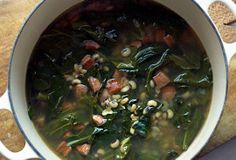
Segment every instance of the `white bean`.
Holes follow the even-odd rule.
[[[151,79],[149,83],[152,88],[156,87],[155,86],[153,79],[152,81]]]
[[[135,129],[131,127],[130,129],[130,133],[133,134],[135,133]]]
[[[112,95],[112,98],[117,100],[121,98],[121,95],[117,94],[118,95]]]
[[[80,72],[82,68],[82,65],[74,64],[74,69],[76,72]]]
[[[81,80],[77,79],[73,79],[75,80],[72,80],[72,84],[81,84]]]
[[[124,57],[128,57],[131,53],[131,49],[127,47],[128,48],[124,48],[121,52],[121,55]]]
[[[113,114],[113,110],[112,112],[111,108],[106,108],[108,109],[103,110],[102,115],[105,116],[111,114]]]
[[[136,104],[132,104],[131,108],[130,109],[131,112],[135,112],[137,108],[137,105]]]
[[[168,119],[172,119],[174,115],[174,112],[170,109],[167,110],[167,115]]]
[[[127,97],[123,99],[122,99],[120,103],[123,105],[127,103],[129,100],[129,98]]]
[[[130,85],[132,90],[136,89],[137,87],[136,82],[134,81],[129,81],[129,85]]]
[[[120,142],[117,138],[116,141],[110,144],[110,147],[114,149],[118,147],[119,147],[120,143]]]
[[[95,60],[101,57],[100,56],[99,54],[98,54],[95,54],[91,57]]]
[[[126,86],[122,88],[121,91],[122,92],[124,93],[129,91],[130,89],[130,87],[128,86]]]
[[[131,114],[130,119],[131,117],[132,121],[137,121],[139,117],[134,115],[135,114]]]
[[[156,112],[155,115],[156,118],[160,118],[162,114],[161,112]]]
[[[104,155],[105,154],[105,150],[100,148],[100,149],[97,150],[97,154],[100,155]]]
[[[113,100],[109,102],[109,106],[112,108],[117,108],[118,106],[118,105],[117,101]]]
[[[148,106],[152,107],[156,107],[157,106],[157,102],[153,100],[149,100],[147,103]]]

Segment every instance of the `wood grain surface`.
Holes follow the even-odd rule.
[[[40,0],[0,0],[0,96],[4,93],[6,87],[7,81],[7,70],[10,52],[18,31],[20,27],[24,20],[30,12],[36,5]],[[236,79],[235,81],[236,73],[236,55],[231,61],[230,65],[229,76],[229,88],[227,101],[223,115],[219,124],[215,132],[210,141],[203,151],[202,153],[206,153],[219,145],[229,140],[236,135],[236,129],[235,125],[236,117]],[[233,15],[227,7],[222,2],[216,2],[210,6],[209,11],[210,14],[219,29],[220,32],[224,41],[232,43],[236,41],[236,28],[228,25],[231,22],[236,20],[236,15]],[[14,120],[9,112],[5,110],[0,110],[0,139],[10,150],[14,151],[18,151],[22,149],[24,145],[24,141],[15,124]],[[0,160],[4,160],[6,159],[0,156]],[[236,2],[236,0],[232,1]]]

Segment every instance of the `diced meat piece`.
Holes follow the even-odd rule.
[[[170,81],[169,77],[164,73],[160,71],[153,77],[153,79],[155,83],[157,88],[159,89],[167,85]]]
[[[75,93],[75,97],[78,98],[79,98],[84,95],[87,94],[88,90],[88,87],[82,84],[77,84],[75,87],[74,91]]]
[[[170,101],[175,97],[176,93],[176,88],[173,86],[165,86],[167,87],[163,87],[161,90],[161,96],[163,100]]]
[[[74,129],[79,132],[85,128],[85,125],[83,124],[79,124],[75,126]]]
[[[87,70],[91,68],[95,63],[94,59],[90,56],[92,55],[86,55],[81,61],[81,63],[83,67],[83,68]]]
[[[125,72],[121,72],[117,70],[116,69],[113,75],[113,78],[117,79],[120,78],[128,76],[129,75]]]
[[[81,144],[83,145],[78,145],[76,148],[78,152],[82,155],[88,155],[89,152],[91,148],[91,145],[89,144]]]
[[[108,99],[109,96],[110,98],[110,95],[107,89],[104,89],[103,92],[102,92],[99,100],[101,101],[99,102],[103,102],[107,99]]]
[[[70,131],[68,131],[64,133],[63,138],[65,138],[65,139],[70,137],[72,134]]]
[[[93,115],[92,118],[94,123],[98,126],[102,126],[106,121],[101,115]]]
[[[142,42],[139,40],[134,40],[136,41],[132,41],[130,45],[134,47],[139,48],[142,46]]]
[[[83,42],[86,49],[95,50],[100,48],[100,45],[96,42],[92,40],[84,40]]]
[[[155,31],[155,41],[159,43],[162,42],[164,42],[164,38],[166,33],[165,34],[165,30],[159,29]]]
[[[100,82],[97,78],[91,77],[88,79],[89,84],[91,88],[94,93],[100,90],[101,86],[101,83]]]
[[[65,101],[64,101],[62,105],[64,110],[73,109],[74,107],[74,106],[73,102]]]
[[[120,92],[123,86],[122,85],[120,81],[120,80],[115,79],[111,79],[107,81],[107,86],[106,87],[108,90],[109,94],[115,94]]]
[[[71,152],[72,148],[68,146],[67,145],[66,141],[62,141],[64,142],[61,142],[58,146],[56,150],[60,153],[65,157]]]
[[[168,34],[168,36],[167,34],[164,38],[165,43],[170,47],[173,47],[175,44],[175,40],[173,36]]]

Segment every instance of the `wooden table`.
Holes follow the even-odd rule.
[[[0,96],[4,93],[6,87],[7,79],[7,69],[9,57],[14,40],[19,29],[25,18],[36,5],[40,0],[0,0]],[[205,148],[202,153],[205,153],[235,136],[236,136],[236,127],[234,123],[236,120],[236,79],[235,81],[236,73],[236,56],[232,60],[230,64],[229,83],[229,90],[227,102],[223,116],[220,123],[218,127],[207,146]],[[9,149],[13,151],[17,151],[21,150],[24,145],[24,140],[19,132],[17,128],[10,112],[4,110],[0,110],[0,139]],[[209,11],[210,14],[217,25],[223,38],[227,42],[232,42],[236,41],[236,28],[224,25],[236,19],[236,18],[224,4],[219,2],[216,2],[210,6]],[[3,160],[4,158],[0,156],[0,160]]]

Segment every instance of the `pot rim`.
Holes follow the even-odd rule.
[[[41,0],[30,13],[23,23],[17,35],[11,51],[10,62],[9,60],[8,79],[8,84],[7,89],[8,87],[8,93],[10,104],[11,110],[18,127],[22,134],[24,138],[32,149],[38,156],[44,160],[46,160],[46,159],[37,149],[31,142],[30,138],[28,137],[27,136],[21,126],[22,125],[20,121],[18,120],[13,104],[12,95],[11,91],[12,89],[10,81],[11,79],[11,73],[13,61],[13,59],[16,49],[16,47],[20,38],[21,34],[31,18],[39,8],[43,5],[46,0]],[[200,152],[203,148],[209,141],[212,135],[215,131],[218,125],[223,113],[225,104],[226,104],[226,100],[228,91],[228,75],[229,65],[227,61],[227,56],[222,39],[221,39],[216,27],[209,16],[207,14],[196,1],[192,0],[192,3],[202,12],[204,16],[208,21],[214,31],[216,35],[221,48],[224,59],[226,70],[226,82],[225,86],[226,86],[224,101],[222,108],[221,113],[217,121],[217,124],[211,134],[206,140],[205,143],[200,150],[194,153],[191,158],[194,158],[197,154],[201,153]]]

